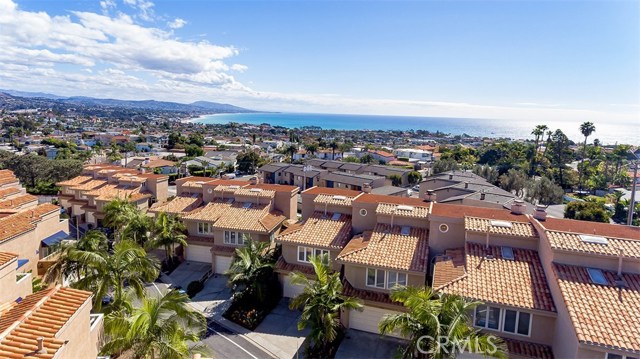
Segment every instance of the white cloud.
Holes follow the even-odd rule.
[[[243,72],[247,71],[248,67],[244,65],[238,64],[233,64],[230,68],[235,71],[243,73],[241,72]]]
[[[172,21],[167,23],[168,26],[173,29],[178,29],[184,27],[187,23],[188,22],[183,19],[179,18],[177,18]]]
[[[99,2],[99,3],[102,10],[104,14],[108,13],[109,10],[113,8],[116,8],[116,4],[114,0],[103,0]]]
[[[156,5],[152,1],[146,0],[123,0],[124,3],[139,11],[137,16],[141,19],[145,21],[153,21],[155,18],[155,13],[153,7]]]

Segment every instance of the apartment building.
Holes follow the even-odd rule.
[[[290,272],[298,271],[311,277],[313,273],[308,261],[311,255],[328,254],[332,269],[340,272],[345,294],[363,299],[365,310],[342,313],[341,318],[346,327],[376,333],[380,319],[386,314],[405,310],[389,298],[390,291],[395,285],[430,286],[440,293],[455,294],[483,304],[470,313],[474,327],[504,339],[511,358],[638,358],[640,350],[640,228],[616,225],[548,218],[543,207],[537,207],[533,214],[527,214],[527,206],[520,202],[513,202],[510,210],[440,203],[413,198],[385,196],[342,189],[315,187],[302,192],[302,219],[281,232],[274,241],[282,246],[282,256],[276,264],[285,297],[295,297],[302,289],[290,284]]]
[[[299,189],[294,186],[261,184],[255,179],[251,181],[228,180],[197,177],[187,177],[177,181],[177,197],[165,204],[153,206],[149,212],[153,214],[161,212],[174,213],[180,217],[188,230],[187,246],[184,250],[184,257],[188,260],[207,263],[211,263],[212,269],[215,273],[223,273],[229,268],[235,249],[243,245],[247,239],[272,243],[284,222],[297,220],[297,196]]]
[[[152,203],[163,202],[168,198],[168,176],[142,172],[111,165],[90,165],[84,167],[82,174],[69,180],[56,183],[61,188],[59,196],[60,204],[73,219],[74,223],[78,223],[94,227],[101,227],[104,216],[103,206],[115,199],[126,199],[141,210],[146,211]]]

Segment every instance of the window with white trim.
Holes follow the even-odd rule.
[[[475,310],[475,318],[474,325],[477,327],[491,329],[495,330],[499,330],[500,326],[501,310],[500,308],[492,307],[484,305],[478,305]]]
[[[198,222],[198,234],[211,234],[212,232],[212,227],[210,223],[202,222]]]
[[[391,289],[397,286],[407,286],[407,274],[399,272],[391,271],[386,271],[381,269],[371,268],[367,268],[367,272],[366,285],[372,287],[383,289]]]
[[[519,311],[504,309],[504,317],[502,331],[505,332],[528,336],[530,334],[531,318],[531,314],[529,313]]]
[[[484,305],[480,305],[476,307],[474,314],[474,326],[503,332],[525,336],[530,336],[532,317],[530,313],[515,310],[505,309]]]
[[[250,239],[251,238],[250,234],[232,231],[224,231],[224,241],[222,241],[226,244],[237,245],[244,245],[246,240]]]
[[[312,257],[314,256],[318,257],[319,256],[327,255],[327,258],[329,258],[330,254],[329,250],[315,248],[302,246],[298,246],[298,261],[305,263],[310,263]]]

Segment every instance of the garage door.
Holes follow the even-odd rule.
[[[349,326],[350,328],[378,334],[379,333],[378,326],[379,323],[386,314],[397,314],[398,312],[369,306],[365,306],[362,312],[351,310],[349,316]],[[391,336],[400,337],[400,335],[395,334],[391,334]]]
[[[285,275],[283,281],[283,296],[287,298],[294,298],[304,291],[304,286],[299,285],[295,285],[291,283],[291,276],[289,275]]]
[[[186,248],[186,260],[207,263],[211,264],[211,247],[207,246],[189,244]]]
[[[227,271],[231,265],[232,259],[234,257],[218,256],[219,255],[215,256],[215,272],[221,274]]]

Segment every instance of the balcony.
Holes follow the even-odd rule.
[[[104,325],[103,321],[104,319],[104,315],[100,313],[90,314],[90,335],[91,343],[95,343],[98,353],[104,344],[105,337],[104,334]]]

